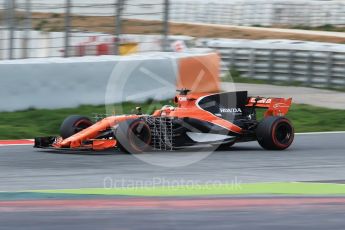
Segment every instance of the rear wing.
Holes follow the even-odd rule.
[[[248,100],[246,107],[265,108],[267,108],[267,111],[265,113],[265,117],[270,116],[285,116],[288,112],[292,104],[292,98],[284,99],[286,98],[271,98],[253,97],[249,97]]]

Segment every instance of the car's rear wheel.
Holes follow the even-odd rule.
[[[77,115],[71,115],[64,120],[60,127],[60,136],[65,139],[93,125],[93,123],[88,117]]]
[[[141,153],[151,150],[151,145],[152,135],[151,130],[148,124],[144,121],[140,119],[136,119],[134,120],[126,121],[119,124],[116,130],[115,136],[119,146],[123,151],[134,154]]]
[[[272,116],[266,118],[262,121],[259,124],[256,131],[257,139],[259,143],[264,149],[271,150],[283,150],[288,148],[292,143],[294,139],[294,129],[290,122],[287,118],[283,117],[278,117]]]

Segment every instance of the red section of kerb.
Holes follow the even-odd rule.
[[[327,205],[326,206],[336,205],[337,206],[345,204],[345,197],[335,197],[333,198],[249,198],[227,199],[229,198],[209,199],[165,199],[167,200],[150,198],[114,200],[110,199],[103,199],[71,200],[42,200],[0,201],[0,212],[13,211],[35,211],[44,210],[48,211],[63,210],[102,210],[106,209],[110,210],[127,209],[170,209],[174,210],[199,209],[227,209],[242,208],[265,207],[294,207],[304,205],[312,207]]]
[[[0,146],[10,146],[15,145],[13,146],[18,145],[33,145],[34,143],[34,141],[32,140],[25,139],[23,140],[0,140]]]

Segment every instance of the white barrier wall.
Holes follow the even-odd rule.
[[[170,19],[175,21],[184,22],[211,23],[218,24],[241,25],[300,25],[315,26],[328,24],[335,25],[345,25],[345,1],[341,0],[170,0]],[[164,9],[163,0],[126,0],[126,4],[123,14],[125,18],[152,20],[162,20],[162,15],[161,13]],[[110,16],[114,15],[114,8],[109,6],[114,3],[114,0],[73,0],[73,14],[97,16]],[[33,0],[32,5],[33,11],[41,12],[64,13],[65,0]],[[20,8],[25,9],[25,0],[16,0],[17,4]],[[91,5],[94,7],[78,7],[78,5]]]
[[[99,105],[104,104],[107,97],[107,103],[114,103],[122,101],[140,101],[153,98],[159,100],[172,98],[175,93],[177,74],[178,76],[178,59],[184,57],[203,55],[210,50],[201,49],[182,54],[172,53],[155,53],[122,57],[116,56],[87,57],[71,58],[64,59],[60,58],[34,59],[3,61],[0,62],[0,111],[9,111],[24,110],[30,108],[44,108],[51,109],[73,107],[85,104]]]
[[[173,0],[171,6],[170,18],[174,21],[185,22],[210,23],[214,24],[237,25],[260,25],[264,26],[281,25],[303,25],[307,26],[336,25],[345,25],[345,1],[341,0],[321,1],[323,0],[233,0],[229,1],[219,0],[211,0],[207,1],[197,0]]]

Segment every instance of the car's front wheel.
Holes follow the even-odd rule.
[[[117,128],[115,136],[119,146],[123,151],[128,152],[134,154],[140,153],[151,150],[152,133],[150,128],[148,124],[144,120],[140,119],[134,119],[136,120],[131,120],[120,123]]]
[[[88,118],[84,116],[76,115],[71,115],[64,120],[60,127],[60,136],[65,139],[93,125],[93,122]]]

